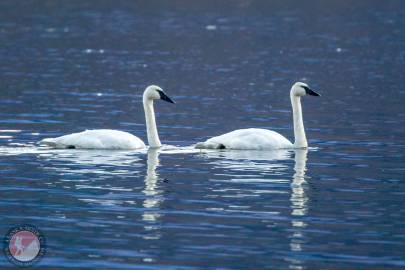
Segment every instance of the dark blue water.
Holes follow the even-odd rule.
[[[403,68],[405,61],[405,4],[400,1],[368,1],[353,3],[348,1],[304,2],[235,1],[218,4],[213,1],[194,3],[179,1],[168,3],[132,1],[100,1],[87,4],[77,1],[1,1],[0,6],[0,237],[12,227],[22,223],[33,224],[43,231],[47,241],[47,253],[37,266],[41,269],[264,269],[405,269],[405,117],[404,102],[405,94]],[[158,127],[164,147],[158,151],[95,151],[51,150],[37,147],[39,139],[95,128],[109,128],[127,131],[147,140],[141,98],[144,87],[152,83],[160,85],[178,103],[174,106],[163,102],[156,103]],[[294,81],[303,81],[322,94],[321,98],[304,97],[303,102],[304,118],[310,150],[265,152],[251,151],[196,152],[189,146],[208,137],[240,128],[257,127],[274,129],[292,140],[293,134],[289,90]],[[1,253],[0,268],[9,270],[13,267]]]

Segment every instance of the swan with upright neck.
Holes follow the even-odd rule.
[[[40,141],[40,144],[46,145],[54,148],[83,149],[138,149],[145,148],[144,142],[139,138],[127,132],[107,129],[99,129],[97,130],[87,130],[82,132],[70,134],[55,138],[47,138]],[[155,100],[161,99],[170,103],[175,103],[172,99],[166,95],[164,91],[159,86],[151,85],[146,88],[143,95],[143,104],[145,115],[148,143],[150,147],[154,148],[161,147],[161,143],[158,134],[155,118],[154,107],[153,105]]]
[[[301,97],[308,95],[313,96],[320,96],[319,94],[309,88],[307,84],[301,82],[297,82],[292,87],[290,91],[290,97],[293,110],[293,118],[295,142],[293,144],[286,138],[277,132],[270,130],[254,128],[236,130],[222,135],[211,138],[204,142],[197,143],[194,148],[201,149],[228,149],[251,150],[265,150],[282,149],[303,148],[307,148],[308,145],[304,128],[301,104]]]

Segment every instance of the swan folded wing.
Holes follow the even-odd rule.
[[[284,137],[278,133],[270,130],[252,128],[250,129],[242,129],[233,131],[207,140],[206,142],[197,144],[195,148],[224,149],[255,150],[266,150],[276,149],[291,148],[292,144]]]
[[[55,138],[45,139],[41,141],[41,143],[57,148],[66,148],[89,149],[135,149],[144,148],[145,146],[142,140],[131,134],[126,132],[114,130],[88,130],[81,132],[67,135]]]

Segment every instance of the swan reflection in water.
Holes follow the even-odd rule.
[[[227,180],[222,182],[250,183],[253,186],[244,186],[243,189],[238,190],[238,194],[243,193],[247,195],[251,193],[257,194],[262,193],[280,193],[274,185],[265,185],[269,183],[280,185],[288,184],[289,192],[289,200],[288,202],[290,210],[288,218],[291,222],[292,232],[288,238],[290,239],[290,250],[294,253],[303,251],[303,245],[306,241],[305,230],[307,226],[305,220],[308,210],[308,197],[305,190],[307,183],[305,178],[308,149],[297,149],[293,150],[261,151],[240,151],[236,150],[232,151],[201,151],[202,158],[207,158],[214,167],[228,170],[220,173],[227,176]],[[303,261],[294,256],[285,258],[290,264],[290,269],[304,269],[305,266]],[[285,178],[290,167],[284,161],[291,160],[291,154],[294,154],[294,173],[292,179]],[[230,186],[225,186],[222,191],[228,191],[227,197],[229,195]],[[272,212],[272,214],[282,214],[277,212]],[[264,219],[269,217],[263,215]],[[270,178],[267,176],[277,176]]]
[[[306,166],[308,150],[306,149],[299,149],[295,151],[295,163],[294,170],[295,172],[291,184],[291,191],[290,200],[292,233],[290,237],[290,250],[293,252],[303,252],[303,244],[305,244],[305,228],[307,227],[307,223],[305,221],[305,217],[308,211],[308,196],[305,191],[307,183],[305,179]],[[299,259],[295,258],[288,258],[288,261],[291,263],[289,269],[304,269],[303,261]]]
[[[156,170],[159,165],[159,159],[160,149],[156,148],[149,148],[147,154],[147,170],[144,182],[145,183],[143,191],[145,198],[143,202],[144,211],[142,215],[142,220],[147,223],[144,225],[144,229],[147,233],[143,238],[148,240],[159,239],[161,235],[160,234],[160,225],[156,224],[161,216],[160,211],[160,206],[164,200],[164,196],[162,194],[162,190],[158,187],[159,176],[156,171]]]
[[[36,151],[34,152],[46,161],[44,169],[56,173],[60,182],[70,189],[94,189],[114,191],[101,196],[90,192],[83,196],[83,192],[77,199],[84,202],[106,206],[117,205],[132,206],[126,207],[128,211],[135,205],[142,205],[140,217],[144,231],[143,238],[149,240],[156,240],[161,238],[162,204],[165,200],[161,183],[161,179],[157,171],[160,153],[175,154],[190,153],[196,153],[185,149],[181,151],[174,149],[147,149],[147,164],[145,173],[145,166],[141,161],[142,153],[129,151],[77,151],[68,150]],[[291,256],[287,256],[286,260],[290,263],[290,269],[300,269],[305,268],[304,261],[295,256],[305,250],[304,245],[306,241],[305,229],[308,225],[305,220],[308,210],[308,197],[306,193],[306,182],[305,177],[307,156],[308,150],[295,150],[261,151],[198,151],[197,156],[205,158],[204,163],[216,168],[216,175],[222,174],[226,177],[217,177],[220,181],[230,183],[217,186],[212,192],[220,192],[228,197],[237,197],[236,203],[241,204],[246,203],[244,210],[237,214],[255,215],[259,218],[267,220],[283,212],[256,211],[252,214],[249,208],[251,201],[242,199],[244,194],[256,196],[255,201],[261,194],[270,193],[284,193],[288,195],[287,203],[290,209],[287,217],[291,225],[289,236]],[[131,179],[125,180],[128,176],[132,177],[141,174],[145,175],[143,185],[135,185]],[[292,179],[285,176],[290,174],[291,164],[282,161],[290,161],[294,153],[294,173]],[[234,186],[230,188],[233,182],[253,184],[252,185]],[[230,212],[239,212],[237,208],[220,210]],[[117,175],[125,181],[115,181]],[[92,177],[87,177],[86,173],[91,173]],[[72,173],[75,177],[65,177]],[[59,185],[56,181],[51,185]]]
[[[149,148],[147,151],[147,162],[145,178],[142,186],[131,181],[117,181],[116,176],[121,177],[118,179],[124,179],[135,176],[144,172],[144,165],[140,156],[145,152],[100,150],[57,150],[41,151],[37,153],[39,157],[47,161],[51,161],[51,164],[44,166],[44,169],[52,172],[58,175],[58,180],[52,183],[52,185],[59,185],[61,182],[67,188],[110,191],[109,193],[100,195],[88,193],[86,197],[81,196],[78,200],[86,203],[95,204],[106,206],[125,205],[136,205],[140,199],[142,207],[142,212],[141,219],[144,223],[143,227],[147,233],[142,237],[145,239],[159,239],[160,235],[158,222],[161,216],[159,207],[164,200],[161,189],[159,187],[159,176],[156,171],[159,164],[159,155],[162,149],[156,148]],[[73,179],[67,175],[76,175]],[[88,178],[88,174],[92,176]]]
[[[281,150],[268,151],[246,150],[227,150],[223,151],[211,150],[204,150],[200,151],[200,156],[209,160],[212,165],[217,168],[223,168],[235,171],[243,171],[266,172],[272,171],[276,173],[287,169],[289,167],[276,161],[286,160],[290,159],[290,156],[293,151],[280,149]]]

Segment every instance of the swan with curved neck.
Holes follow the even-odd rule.
[[[274,131],[270,130],[254,128],[237,130],[218,136],[211,138],[204,142],[197,143],[194,148],[203,149],[225,149],[256,150],[288,149],[295,148],[307,148],[308,145],[304,128],[301,104],[301,97],[308,95],[313,96],[320,96],[319,94],[309,88],[307,84],[301,82],[297,82],[292,87],[290,91],[290,96],[293,112],[294,135],[295,139],[294,143],[292,143],[282,135]]]
[[[117,130],[103,129],[97,130],[87,130],[79,133],[75,133],[55,138],[51,138],[43,139],[40,143],[54,148],[101,149],[140,149],[146,147],[143,141],[137,137],[129,133]],[[166,95],[164,91],[159,86],[151,85],[146,88],[143,95],[143,102],[147,131],[147,137],[149,146],[153,148],[161,147],[161,143],[158,134],[155,118],[154,107],[154,100],[160,99],[171,103],[175,103],[172,99]]]

